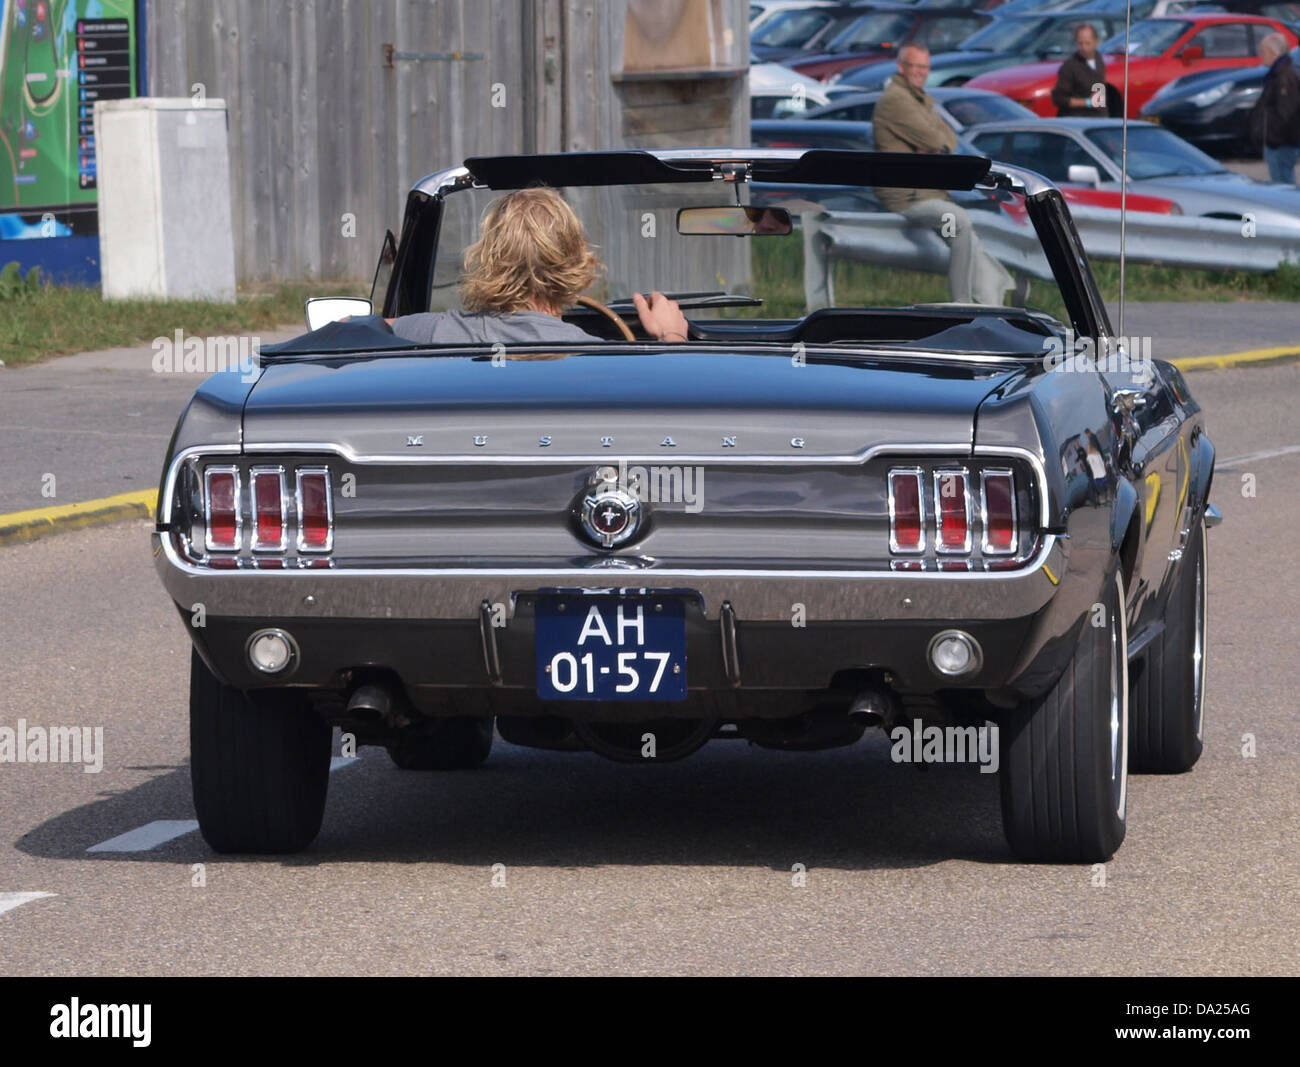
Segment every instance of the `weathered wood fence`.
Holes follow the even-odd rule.
[[[153,0],[146,19],[149,95],[222,97],[228,103],[236,261],[240,281],[369,278],[385,228],[397,228],[406,191],[420,176],[472,156],[622,147],[748,144],[747,9],[743,0]],[[608,266],[609,292],[626,292],[626,286],[695,289],[742,283],[749,274],[744,242],[680,238],[663,198],[647,197],[658,235],[648,256],[638,221],[613,210],[606,193],[574,190],[572,196]],[[706,190],[704,200],[727,202],[721,190]]]

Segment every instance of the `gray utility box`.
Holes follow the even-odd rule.
[[[102,291],[106,299],[203,299],[228,302],[235,300],[235,275],[227,136],[227,114],[224,99],[141,98],[95,102],[94,127],[97,163]]]

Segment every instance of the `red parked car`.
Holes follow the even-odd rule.
[[[1164,84],[1188,74],[1217,69],[1258,65],[1258,43],[1271,32],[1281,32],[1291,48],[1300,42],[1294,31],[1275,19],[1229,14],[1149,18],[1132,26],[1131,34],[1127,115],[1137,119],[1141,109]],[[998,91],[1045,117],[1054,117],[1058,112],[1050,97],[1061,64],[1054,62],[1018,66],[977,76],[967,86]],[[1112,116],[1118,117],[1124,81],[1124,36],[1122,32],[1103,43],[1100,49],[1105,59]]]
[[[1069,205],[1105,208],[1118,211],[1122,205],[1119,191],[1071,187],[1061,186],[1061,193]],[[1127,202],[1123,205],[1128,211],[1154,213],[1170,215],[1182,214],[1181,208],[1174,202],[1165,198],[1129,192]]]

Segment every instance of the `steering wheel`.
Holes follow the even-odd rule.
[[[602,303],[591,297],[585,295],[581,295],[576,298],[577,303],[596,311],[603,315],[615,324],[626,341],[632,342],[636,340],[635,335],[622,317]]]

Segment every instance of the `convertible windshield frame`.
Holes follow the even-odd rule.
[[[469,158],[462,165],[435,172],[418,181],[408,196],[397,260],[381,312],[387,318],[428,311],[433,288],[434,268],[446,196],[470,189],[508,191],[540,183],[556,188],[715,182],[720,186],[759,182],[785,185],[918,188],[958,192],[1003,190],[1024,197],[1028,217],[1065,304],[1069,323],[1079,336],[1103,337],[1112,332],[1106,309],[1085,258],[1062,195],[1051,182],[1035,172],[972,155],[889,153],[841,149],[780,149],[748,147],[608,151]]]

